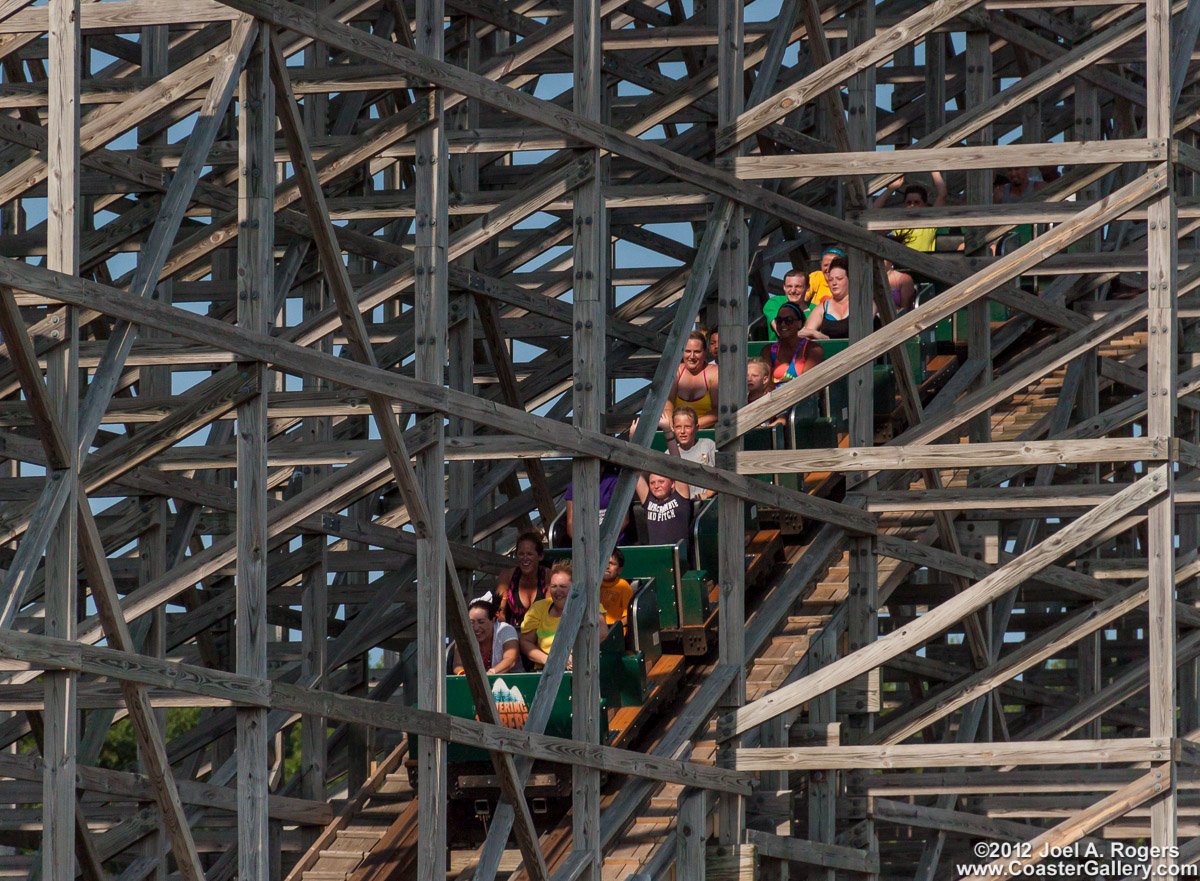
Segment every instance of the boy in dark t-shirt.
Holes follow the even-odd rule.
[[[692,502],[689,496],[690,490],[688,485],[657,474],[639,477],[637,488],[638,496],[645,508],[647,523],[648,541],[650,545],[671,544],[688,539],[692,516]]]

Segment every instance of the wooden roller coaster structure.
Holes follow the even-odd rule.
[[[876,878],[1014,877],[1091,856],[1171,874],[1200,862],[1200,297],[1198,0],[136,0],[2,0],[0,25],[0,805],[0,876],[44,879],[374,881],[395,879]],[[629,506],[637,473],[653,470],[716,492],[715,646],[677,675],[635,737],[604,742],[596,597],[620,523],[600,522],[603,464],[620,470],[610,509]],[[475,718],[447,712],[446,640],[474,647],[465,601],[506,566],[518,530],[549,527],[572,484],[574,589],[523,730],[502,726],[478,650],[464,658]],[[747,342],[764,300],[834,243],[846,251],[851,282],[849,343],[762,400],[746,404]],[[656,453],[651,441],[688,333],[698,321],[720,332],[715,468]],[[448,847],[448,745],[485,750],[498,800],[470,849]],[[751,450],[749,433],[838,384],[846,393],[830,442]],[[570,769],[570,811],[551,827],[524,789],[535,761]],[[870,200],[900,175],[923,181],[944,174],[947,205],[873,208]],[[924,290],[915,307],[897,315],[883,261],[909,271]],[[993,191],[996,170],[1043,168],[1024,199]],[[571,736],[545,732],[570,657]],[[889,230],[942,228],[935,251],[915,251]],[[748,534],[748,515],[776,528]]]

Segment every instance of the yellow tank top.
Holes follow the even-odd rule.
[[[695,410],[698,419],[714,412],[714,408],[707,378],[707,364],[702,372],[705,386],[704,395],[699,399],[692,401],[684,399],[677,394],[672,402],[673,407],[684,405],[690,406]],[[680,378],[686,368],[681,363],[676,379]]]

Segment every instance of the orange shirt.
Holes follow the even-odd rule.
[[[600,602],[605,611],[607,623],[610,627],[627,615],[629,606],[633,595],[632,586],[624,579],[618,578],[613,582],[602,582],[600,589]]]

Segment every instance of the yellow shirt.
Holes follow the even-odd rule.
[[[600,601],[605,611],[607,623],[610,627],[624,618],[627,613],[633,594],[631,585],[625,579],[619,578],[612,583],[602,582],[600,589]]]
[[[527,611],[523,619],[521,627],[521,633],[536,632],[537,646],[542,652],[549,654],[552,647],[561,616],[551,616],[550,611],[553,606],[553,600],[547,597],[532,604]],[[541,665],[535,665],[536,669],[541,669]],[[601,608],[601,614],[605,614],[605,610]]]
[[[818,270],[809,274],[809,302],[814,305],[818,305],[831,298],[831,292],[825,277],[824,273]]]
[[[919,229],[897,230],[895,235],[911,249],[925,252],[934,252],[936,244],[937,228],[920,228]]]

